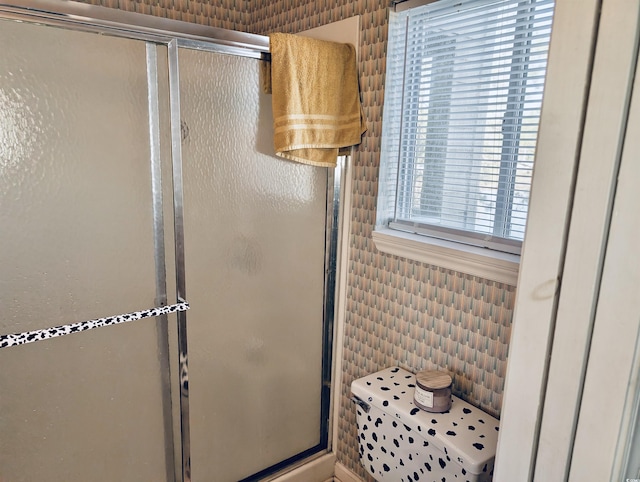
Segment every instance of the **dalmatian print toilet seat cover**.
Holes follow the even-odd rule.
[[[420,435],[425,440],[420,444],[425,446],[432,445],[448,456],[449,463],[456,463],[464,469],[462,473],[482,474],[493,468],[498,436],[499,420],[453,395],[451,409],[443,413],[431,413],[420,409],[414,403],[415,375],[398,367],[391,367],[356,380],[351,385],[351,392],[362,401],[382,411],[382,417],[372,421],[372,427],[368,427],[373,437],[381,446],[385,442],[389,447],[380,447],[383,452],[394,449],[394,441],[388,439],[384,442],[379,434],[374,436],[376,428],[386,423],[395,426],[398,421],[404,424],[404,428]]]

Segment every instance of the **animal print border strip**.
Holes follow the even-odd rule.
[[[154,317],[171,313],[188,310],[189,306],[188,302],[184,301],[176,304],[140,311],[65,325],[39,330],[30,331],[16,334],[0,335],[0,349],[44,340],[89,330],[100,327],[114,325],[138,320],[143,318]]]

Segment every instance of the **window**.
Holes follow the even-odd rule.
[[[390,19],[377,228],[384,227],[519,255],[524,234],[545,75],[553,9],[552,0],[440,0],[428,4],[403,10],[400,3]]]

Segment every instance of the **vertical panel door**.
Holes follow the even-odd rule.
[[[156,292],[145,43],[10,21],[0,21],[0,331],[6,334],[51,327],[150,308],[155,304]],[[157,320],[151,318],[0,350],[0,480],[9,482],[130,481],[166,481],[171,463],[167,460],[163,406],[167,394],[161,378],[162,346],[158,344]]]
[[[325,241],[327,197],[327,170],[288,162],[273,156],[271,98],[260,91],[258,60],[183,49],[179,50],[184,187],[186,279],[188,296],[192,307],[188,317],[191,460],[193,480],[238,481],[320,444]]]

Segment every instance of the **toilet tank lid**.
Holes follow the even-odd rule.
[[[473,474],[479,474],[487,470],[487,464],[492,465],[495,457],[499,426],[499,421],[485,412],[454,396],[451,409],[444,413],[430,413],[416,407],[413,401],[415,386],[415,375],[399,367],[391,367],[353,381],[351,388],[352,393],[363,401],[376,407],[421,435],[427,442],[432,443],[458,463],[467,471]]]

